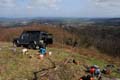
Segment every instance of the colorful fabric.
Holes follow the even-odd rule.
[[[94,74],[95,70],[95,68],[91,68],[90,71],[91,74]]]

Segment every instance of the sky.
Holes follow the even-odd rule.
[[[92,18],[101,17],[120,17],[120,0],[0,0],[0,17],[11,17],[15,18],[32,17],[82,17],[80,18],[88,17]]]

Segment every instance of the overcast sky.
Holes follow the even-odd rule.
[[[0,0],[0,17],[120,17],[120,0]]]

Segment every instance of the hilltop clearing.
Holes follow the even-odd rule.
[[[13,48],[11,43],[5,43],[1,42],[0,45],[0,79],[3,80],[77,80],[82,76],[86,74],[84,70],[85,70],[84,64],[85,65],[90,65],[88,66],[95,65],[99,65],[102,70],[104,66],[108,64],[113,64],[115,65],[115,69],[113,69],[110,75],[102,75],[105,77],[111,78],[108,80],[113,80],[113,78],[119,78],[120,78],[120,74],[116,72],[116,68],[119,66],[120,66],[119,60],[115,59],[111,59],[113,58],[103,54],[101,54],[99,52],[92,48],[88,49],[80,48],[79,51],[76,49],[71,47],[69,48],[66,47],[66,49],[64,46],[60,48],[61,47],[48,47],[47,50],[52,52],[52,54],[51,56],[47,56],[42,60],[38,59],[38,56],[35,54],[38,53],[38,50],[28,50],[28,54],[24,55],[22,53],[22,48]],[[103,77],[103,80],[106,80],[106,78],[104,79]],[[32,56],[32,57],[29,56],[33,55]],[[116,79],[118,80],[120,79]]]

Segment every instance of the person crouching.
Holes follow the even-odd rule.
[[[46,48],[45,47],[41,47],[39,51],[40,53],[39,57],[41,58],[39,59],[43,59],[46,54]]]

